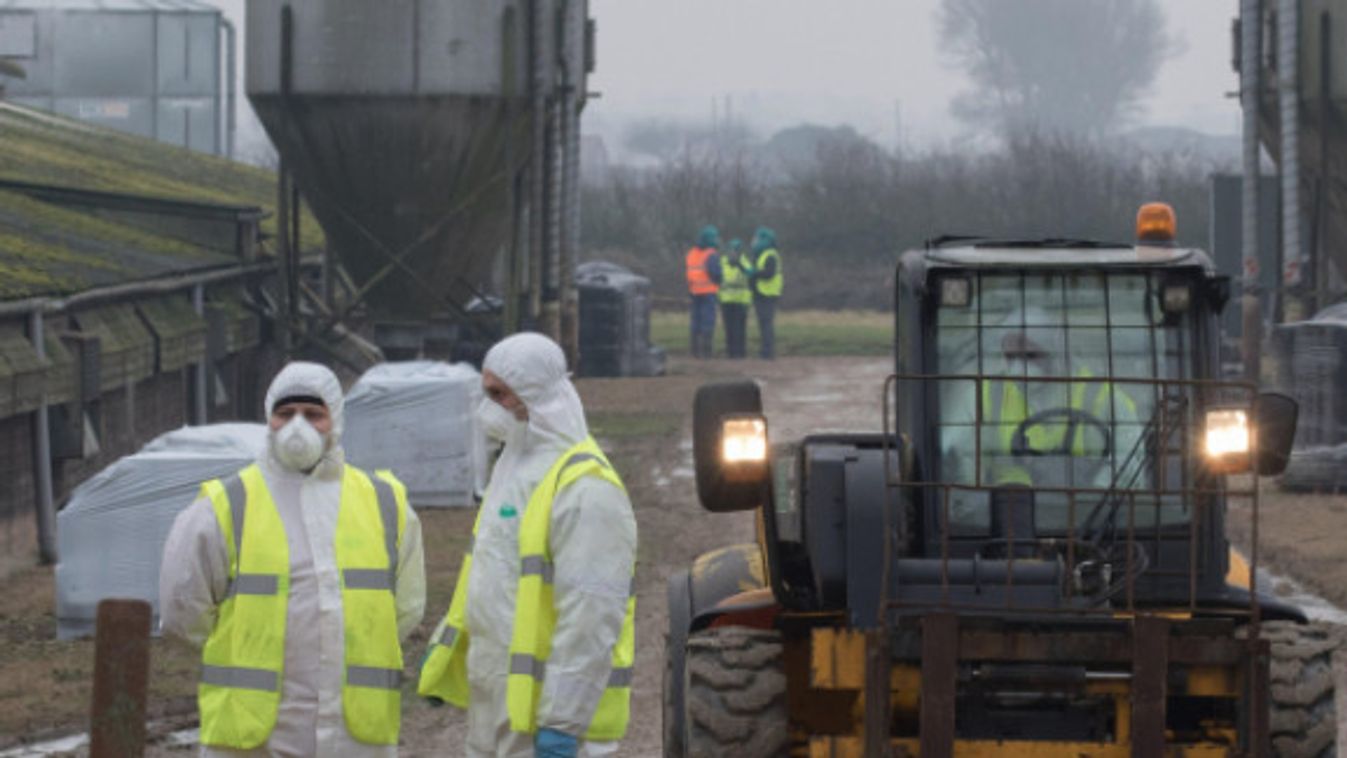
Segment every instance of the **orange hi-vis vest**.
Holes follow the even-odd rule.
[[[688,251],[686,259],[687,280],[689,291],[692,295],[715,295],[718,291],[718,286],[711,278],[707,268],[707,259],[717,251],[713,248],[705,248],[693,247]]]

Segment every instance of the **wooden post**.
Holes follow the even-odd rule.
[[[152,612],[146,601],[109,599],[99,602],[97,612],[93,691],[90,730],[90,758],[137,758],[144,753],[146,734],[146,700],[149,671],[149,644]]]

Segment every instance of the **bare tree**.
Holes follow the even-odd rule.
[[[1165,60],[1180,50],[1180,43],[1166,31],[1165,15],[1156,0],[944,0],[936,21],[949,58],[972,79],[972,90],[956,97],[951,111],[978,131],[1008,139],[1025,132],[1069,132],[1095,136],[1112,134],[1138,114],[1140,103]]]

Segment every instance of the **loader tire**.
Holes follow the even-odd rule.
[[[685,725],[683,747],[687,758],[769,758],[787,754],[789,744],[787,703],[782,641],[778,632],[722,626],[695,633],[688,639],[685,663],[684,708]]]
[[[1304,624],[1288,621],[1269,621],[1260,626],[1260,636],[1270,641],[1270,707],[1269,728],[1274,758],[1331,758],[1336,755],[1335,746],[1337,733],[1332,656],[1344,640],[1344,628],[1320,622]]]

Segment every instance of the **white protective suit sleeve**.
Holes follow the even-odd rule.
[[[597,477],[582,477],[560,493],[554,503],[549,538],[554,564],[554,603],[558,616],[538,710],[538,726],[580,736],[587,729],[610,675],[612,651],[620,635],[631,590],[637,543],[636,523],[630,502],[624,491]]]
[[[161,630],[165,637],[178,640],[198,648],[202,646],[214,627],[218,603],[223,600],[228,581],[228,562],[227,551],[209,499],[200,498],[177,516],[166,542],[160,570],[160,610]]]

